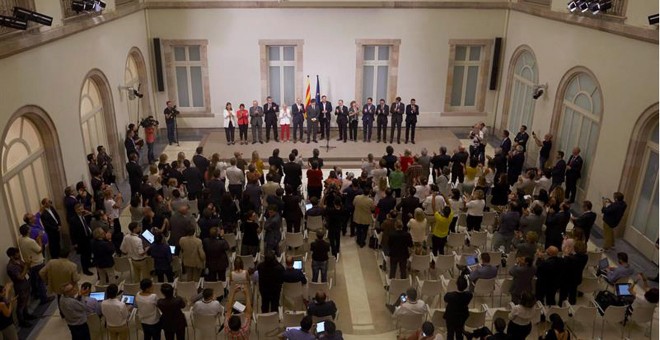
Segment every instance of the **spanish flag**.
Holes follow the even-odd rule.
[[[307,85],[305,95],[305,99],[304,103],[305,109],[310,104],[311,98],[311,86],[309,76],[308,74],[307,79]],[[304,118],[307,119],[307,114],[305,111],[304,116]]]

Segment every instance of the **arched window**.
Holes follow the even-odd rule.
[[[82,89],[80,107],[81,125],[82,129],[83,141],[86,153],[90,153],[96,150],[98,145],[108,146],[108,140],[105,126],[103,101],[97,83],[89,76],[85,81]]]
[[[513,79],[510,86],[509,93],[511,93],[511,100],[508,113],[509,114],[507,127],[510,132],[515,134],[519,129],[521,125],[526,125],[530,130],[532,127],[532,123],[534,115],[535,102],[533,98],[533,90],[538,81],[538,71],[535,57],[531,52],[524,50],[517,58],[514,67]]]
[[[584,191],[587,186],[592,161],[594,157],[598,138],[603,108],[601,91],[597,82],[593,76],[585,72],[577,72],[570,76],[564,86],[560,87],[562,101],[557,143],[557,150],[562,150],[569,156],[573,147],[579,147],[581,151],[581,156],[584,162],[581,174],[581,178],[578,182],[578,194],[584,197]]]
[[[46,153],[43,140],[34,122],[24,116],[20,116],[12,122],[6,133],[2,146],[2,163],[1,168],[5,199],[9,208],[11,222],[21,224],[23,215],[27,212],[38,212],[40,205],[40,200],[45,197],[53,197],[46,157]]]
[[[632,207],[633,211],[631,215],[632,218],[631,225],[652,242],[655,242],[658,236],[659,215],[658,200],[658,166],[660,161],[659,154],[659,126],[656,119],[655,128],[648,134],[643,153],[643,161],[640,168],[641,173],[638,178]]]
[[[140,83],[140,77],[139,77],[137,64],[134,57],[130,53],[125,64],[124,85],[130,87],[137,89],[137,88]],[[127,101],[128,105],[129,121],[132,122],[137,122],[139,118],[138,115],[139,105],[136,101],[136,99],[129,100]]]
[[[124,81],[125,86],[136,89],[140,88],[140,92],[143,94],[143,98],[135,97],[131,97],[128,92],[123,92],[121,98],[126,102],[129,122],[133,123],[137,123],[145,117],[152,114],[149,104],[148,79],[145,62],[142,53],[136,46],[129,51],[125,66]]]

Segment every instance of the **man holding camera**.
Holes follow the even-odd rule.
[[[176,117],[179,113],[176,107],[172,101],[167,101],[167,106],[164,111],[165,118],[166,122],[169,146],[173,143],[178,143],[178,136],[176,136]]]

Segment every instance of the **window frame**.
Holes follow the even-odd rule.
[[[262,39],[258,41],[260,54],[261,94],[261,98],[260,102],[264,101],[270,95],[269,90],[269,71],[270,61],[269,59],[268,48],[272,46],[290,46],[294,47],[294,77],[295,81],[294,88],[294,101],[297,98],[302,96],[303,88],[303,50],[304,40],[300,39]],[[294,103],[285,103],[290,106]],[[284,95],[282,91],[281,95],[283,99]],[[281,85],[283,81],[283,76],[281,79]],[[273,99],[277,102],[278,99]]]
[[[485,114],[485,101],[487,93],[488,76],[489,76],[492,57],[492,48],[493,40],[489,39],[450,39],[449,42],[450,47],[449,52],[447,77],[445,93],[444,113],[474,114]],[[457,46],[464,46],[469,47],[476,46],[480,46],[481,50],[476,92],[475,95],[475,106],[452,106],[451,103],[452,90],[454,77],[454,67],[463,63],[467,66],[472,63],[469,61],[456,61],[455,59]]]
[[[279,51],[280,60],[270,60],[270,53],[267,52],[268,64],[268,82],[267,80],[268,87],[267,91],[269,96],[271,96],[276,103],[291,105],[295,103],[296,91],[296,78],[295,74],[297,69],[297,65],[296,54],[297,46],[293,45],[268,45],[266,48],[268,52],[272,48],[277,48]],[[284,68],[287,67],[294,67],[294,90],[292,102],[285,102],[285,85]],[[280,92],[280,96],[278,97],[273,96],[273,91],[270,87],[270,67],[277,67],[280,77],[279,86]],[[294,60],[284,60],[284,50],[288,47],[293,48],[293,52]]]
[[[660,155],[660,148],[659,144],[651,140],[651,133],[654,133],[655,129],[651,129],[649,135],[643,148],[644,150],[642,161],[640,168],[640,175],[637,180],[632,208],[628,224],[638,232],[641,236],[646,238],[650,242],[655,242],[655,239],[649,238],[647,234],[648,230],[648,225],[645,225],[643,230],[639,227],[635,225],[635,218],[637,215],[637,211],[639,207],[639,202],[641,195],[642,187],[645,181],[647,175],[647,167],[650,161],[651,154],[654,153]],[[651,199],[657,195],[659,190],[658,185],[659,180],[657,172],[656,176],[651,194]],[[650,204],[647,208],[647,213],[644,215],[648,215],[653,208],[653,205],[658,203],[656,202],[650,202]],[[659,236],[657,233],[656,238]]]
[[[364,68],[365,64],[364,55],[364,50],[366,46],[389,46],[389,51],[388,68],[386,98],[384,98],[387,103],[391,103],[397,95],[398,74],[399,64],[399,59],[401,39],[356,39],[356,71],[355,96],[356,100],[361,100],[365,97],[364,93]],[[374,98],[376,103],[380,98]],[[358,103],[361,105],[367,104],[366,103]],[[377,56],[377,51],[375,51],[375,56]],[[375,82],[374,86],[378,86]]]
[[[379,79],[378,74],[378,68],[381,66],[387,66],[386,86],[385,90],[387,94],[388,89],[387,87],[389,83],[389,71],[392,49],[391,45],[363,45],[363,49],[362,53],[365,53],[367,47],[374,47],[374,60],[364,60],[362,68],[363,72],[365,67],[374,67],[373,77],[373,81],[372,83],[373,87],[371,93],[367,94],[364,93],[364,74],[363,77],[363,82],[362,86],[363,90],[363,96],[361,99],[365,104],[368,97],[374,98],[374,102],[376,102],[382,97],[378,95],[378,83]],[[380,49],[386,47],[387,47],[388,51],[388,58],[385,60],[381,60],[378,58]],[[383,98],[387,101],[388,98]]]
[[[176,73],[176,66],[184,66],[188,67],[197,66],[201,67],[202,78],[203,100],[203,107],[178,107],[182,117],[214,117],[211,108],[210,89],[208,63],[208,40],[202,39],[178,40],[161,40],[164,52],[167,91],[168,100],[173,100],[178,106],[178,91]],[[174,53],[175,47],[186,47],[186,55],[188,55],[188,48],[198,46],[200,49],[200,61],[175,61]],[[189,93],[190,98],[192,99],[192,86],[189,75],[188,79]]]

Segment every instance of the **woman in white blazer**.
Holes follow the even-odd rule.
[[[283,103],[280,108],[280,111],[278,116],[281,129],[281,134],[282,142],[290,142],[290,132],[291,114],[290,110],[287,105]]]
[[[235,127],[237,126],[237,119],[236,114],[233,110],[231,102],[227,102],[224,111],[224,119],[223,126],[225,130],[227,142],[227,145],[232,145],[235,143],[234,138]]]

